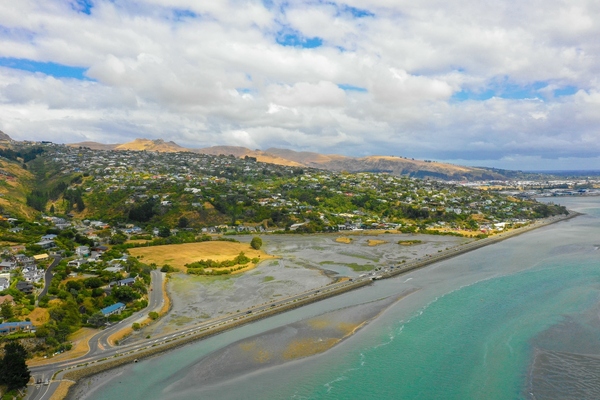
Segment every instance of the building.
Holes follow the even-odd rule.
[[[30,321],[23,321],[21,322],[9,322],[0,324],[0,335],[5,335],[16,332],[35,332],[35,328]]]
[[[4,270],[9,271],[15,268],[16,266],[17,265],[13,262],[7,261],[4,261],[0,262],[0,270]]]
[[[80,246],[75,249],[75,253],[80,257],[82,257],[89,256],[90,252],[90,248],[87,246]]]
[[[45,253],[43,254],[38,254],[33,256],[34,261],[39,262],[37,261],[47,260],[49,257],[49,255]]]
[[[107,317],[114,314],[119,314],[126,308],[125,304],[119,302],[109,306],[102,309],[101,310],[102,314],[106,317]]]
[[[54,241],[50,240],[43,240],[34,244],[41,247],[45,249],[56,247],[56,245]]]
[[[34,289],[33,285],[29,282],[23,281],[19,281],[16,286],[17,290],[18,290],[24,293],[28,294],[32,293]]]
[[[135,283],[136,279],[134,278],[128,278],[121,280],[117,281],[117,286],[131,286]]]

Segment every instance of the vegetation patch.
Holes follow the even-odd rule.
[[[201,275],[227,275],[238,271],[250,269],[252,267],[260,261],[258,258],[250,260],[242,251],[235,258],[231,260],[215,261],[210,259],[197,261],[186,265],[188,274]]]
[[[382,240],[369,239],[368,242],[368,246],[372,246],[372,247],[384,244],[389,242]]]
[[[374,269],[376,267],[373,265],[368,265],[370,264],[362,265],[355,263],[351,263],[347,264],[344,264],[356,272],[366,271],[370,271]]]
[[[405,246],[410,246],[420,244],[423,242],[420,240],[401,240],[397,242],[399,243],[397,244]]]
[[[345,236],[343,237],[339,237],[334,240],[339,243],[350,244],[352,242],[352,238],[350,238]]]

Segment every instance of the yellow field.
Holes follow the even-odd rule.
[[[206,242],[146,247],[135,248],[129,249],[130,255],[140,258],[145,263],[155,263],[160,267],[167,264],[186,272],[185,264],[204,259],[211,259],[215,261],[222,261],[234,259],[241,251],[249,258],[259,258],[262,260],[273,257],[260,250],[255,250],[251,248],[249,244],[223,241],[210,241]]]
[[[375,246],[383,244],[388,243],[387,241],[383,240],[377,240],[371,239],[369,240],[368,241],[368,246]]]

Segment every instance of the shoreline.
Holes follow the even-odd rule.
[[[180,346],[215,335],[242,325],[296,308],[364,286],[372,284],[372,280],[391,278],[416,269],[475,250],[548,225],[574,218],[583,214],[571,211],[566,215],[557,216],[535,222],[530,225],[465,244],[459,248],[446,250],[434,255],[429,255],[422,260],[418,259],[399,266],[393,270],[382,273],[378,276],[373,278],[347,282],[340,286],[307,298],[300,299],[290,304],[285,304],[274,310],[268,310],[262,313],[258,313],[210,330],[204,330],[175,339],[166,341],[164,345],[139,350],[117,358],[110,357],[111,361],[102,360],[99,364],[91,366],[81,364],[76,367],[69,368],[80,368],[74,371],[60,370],[54,376],[62,376],[59,380],[65,379],[79,381],[83,378],[99,374],[143,358],[152,357]],[[66,398],[70,397],[71,389]]]

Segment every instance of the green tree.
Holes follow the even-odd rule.
[[[23,346],[17,342],[9,342],[4,346],[5,354],[0,363],[0,383],[7,386],[8,390],[20,389],[26,385],[30,379],[31,375],[26,363],[27,352]]]
[[[106,322],[106,318],[102,312],[96,312],[88,319],[88,323],[96,327],[98,327],[103,326]]]
[[[159,228],[158,236],[163,237],[161,238],[166,238],[170,236],[170,230],[168,227],[164,226],[164,227]]]
[[[6,320],[7,320],[14,317],[14,311],[11,303],[7,301],[5,301],[0,307],[0,313],[2,317]]]
[[[258,250],[262,247],[262,239],[259,237],[253,237],[250,244],[253,249]]]
[[[153,320],[154,320],[158,319],[159,315],[157,312],[153,311],[152,311],[150,312],[149,312],[148,316]]]
[[[189,219],[184,216],[183,216],[179,219],[178,223],[178,227],[181,228],[187,228],[189,225]]]

